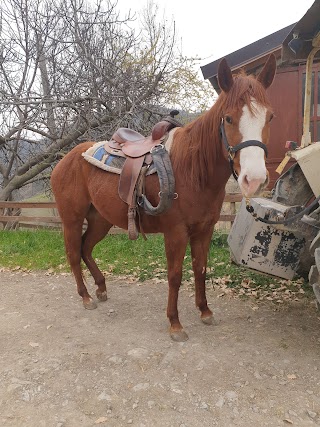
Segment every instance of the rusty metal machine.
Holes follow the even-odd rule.
[[[271,192],[271,198],[252,198],[250,202],[243,200],[228,238],[232,258],[235,263],[282,278],[291,279],[298,275],[307,276],[312,287],[320,308],[320,152],[320,141],[312,143],[310,129],[310,116],[312,73],[312,67],[315,56],[320,50],[320,15],[297,23],[290,37],[286,39],[282,47],[282,56],[291,49],[295,53],[294,57],[306,61],[306,79],[304,99],[303,133],[300,145],[292,142],[288,142],[288,150],[284,159],[278,167],[280,176]],[[281,173],[290,159],[294,158],[295,162],[285,173]]]

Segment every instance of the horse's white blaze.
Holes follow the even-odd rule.
[[[241,190],[244,195],[248,197],[254,195],[262,184],[264,184],[267,178],[267,172],[265,162],[265,152],[261,147],[250,146],[240,150],[240,163],[241,171],[239,175],[238,182]],[[253,115],[246,104],[243,108],[243,113],[240,119],[239,128],[240,132],[242,135],[242,142],[249,140],[256,140],[262,142],[262,131],[265,125],[267,109],[263,106],[259,105],[253,100]]]

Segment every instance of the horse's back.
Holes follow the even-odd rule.
[[[51,176],[51,180],[54,184],[57,180],[62,179],[68,174],[74,172],[74,169],[78,170],[80,165],[78,162],[81,159],[83,151],[84,152],[94,144],[91,142],[85,142],[80,144],[75,147],[60,160],[53,170]]]
[[[51,175],[51,185],[55,198],[58,210],[61,216],[63,216],[65,212],[73,206],[88,206],[89,200],[84,169],[87,163],[82,157],[82,153],[86,151],[94,143],[90,142],[84,142],[86,143],[79,144],[63,157],[55,167]]]
[[[119,175],[102,170],[89,163],[83,158],[82,154],[94,144],[91,142],[85,142],[75,147],[61,159],[54,169],[51,176],[51,184],[58,210],[63,222],[71,224],[75,221],[82,221],[87,216],[90,206],[93,204],[101,216],[111,223],[122,228],[127,228],[127,220],[128,206],[118,197],[118,189]]]

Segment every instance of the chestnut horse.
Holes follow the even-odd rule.
[[[218,220],[225,194],[225,186],[232,170],[238,181],[241,191],[245,197],[253,196],[268,183],[268,174],[265,163],[266,147],[269,137],[269,123],[273,116],[266,92],[273,80],[276,68],[275,57],[271,54],[257,78],[241,73],[234,77],[225,59],[220,62],[218,70],[218,80],[221,92],[216,102],[209,110],[186,126],[176,129],[170,151],[170,156],[175,178],[175,190],[178,195],[169,210],[158,216],[151,216],[141,212],[142,229],[147,233],[163,233],[167,260],[167,273],[169,287],[167,313],[170,323],[170,333],[173,340],[184,341],[188,338],[180,322],[178,314],[178,294],[182,276],[182,268],[186,247],[190,242],[195,283],[195,302],[200,311],[202,321],[206,324],[211,324],[213,313],[208,307],[205,288],[207,257],[214,226]],[[105,279],[91,255],[94,246],[105,237],[113,224],[123,229],[128,229],[128,206],[119,198],[118,189],[119,175],[104,171],[83,160],[82,153],[94,143],[88,142],[79,145],[69,152],[58,164],[52,173],[51,182],[58,210],[63,223],[66,254],[77,284],[77,289],[86,309],[97,308],[84,283],[81,267],[81,257],[93,276],[97,288],[96,295],[100,301],[108,300]],[[158,203],[159,184],[157,174],[146,176],[146,195],[153,206]],[[89,226],[82,236],[82,228],[85,217]]]

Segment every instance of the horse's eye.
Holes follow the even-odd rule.
[[[232,118],[230,116],[226,116],[225,119],[228,124],[232,124]]]
[[[270,123],[274,117],[274,114],[271,114],[269,120]]]

